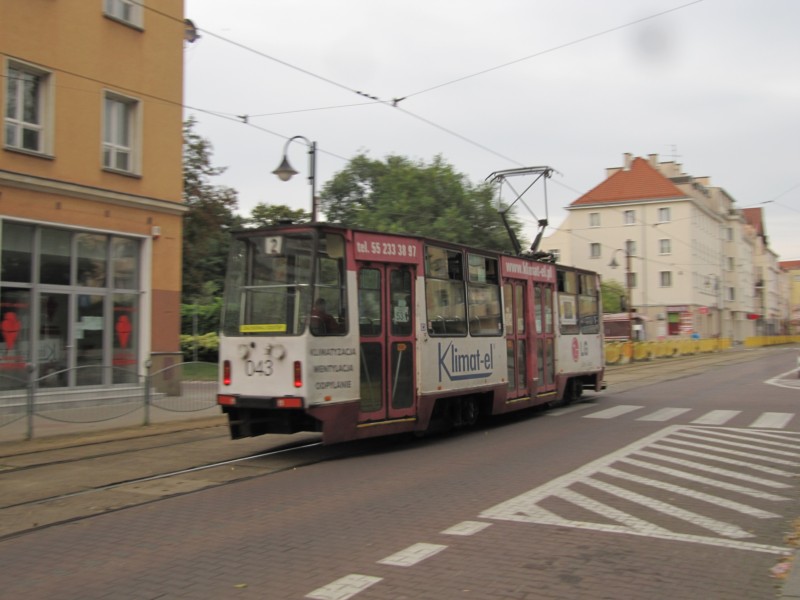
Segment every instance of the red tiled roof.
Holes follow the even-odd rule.
[[[743,216],[748,223],[755,228],[757,234],[761,236],[765,235],[762,214],[762,208],[758,207],[753,208],[746,208],[742,209]]]
[[[645,159],[638,157],[633,160],[629,170],[622,169],[612,175],[597,186],[570,204],[570,206],[575,206],[635,200],[644,200],[681,197],[687,196],[678,187],[665,177]]]
[[[800,270],[800,260],[790,260],[788,261],[780,261],[778,264],[780,267],[786,270]]]

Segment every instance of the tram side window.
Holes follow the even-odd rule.
[[[577,273],[570,271],[557,270],[557,284],[559,316],[559,323],[561,334],[575,334],[579,333],[577,296],[578,288],[578,282]]]
[[[581,333],[590,334],[596,334],[600,332],[599,298],[599,291],[596,284],[597,280],[595,276],[591,274],[580,274],[580,291],[578,312]]]
[[[502,321],[498,272],[498,260],[491,258],[469,254],[469,279],[468,283],[469,317],[470,334],[474,336],[498,335],[502,334]]]
[[[316,279],[314,289],[314,298],[310,318],[310,329],[312,334],[320,336],[333,335],[340,335],[347,332],[345,281],[344,272],[344,258],[343,254],[344,242],[341,236],[330,234],[320,239],[317,260]]]
[[[427,325],[430,335],[466,335],[467,329],[463,259],[463,254],[459,251],[433,246],[427,246],[425,252],[425,270]]]
[[[378,269],[362,268],[359,274],[359,286],[358,290],[359,312],[359,322],[360,334],[363,336],[375,336],[380,335],[382,328],[381,301],[380,297],[381,285],[381,273]]]

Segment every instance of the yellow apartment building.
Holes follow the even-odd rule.
[[[3,0],[0,4],[0,106],[4,112],[0,156],[0,389],[16,389],[33,371],[42,387],[110,386],[134,381],[151,359],[154,369],[179,361],[179,329],[182,217],[182,140],[183,0]]]

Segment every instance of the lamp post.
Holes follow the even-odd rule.
[[[722,290],[721,289],[721,284],[719,276],[715,274],[710,274],[707,279],[705,285],[709,288],[709,281],[708,279],[713,278],[714,284],[714,299],[717,315],[718,327],[716,336],[718,340],[722,338],[722,311],[720,299]]]
[[[288,139],[284,147],[283,156],[281,163],[272,173],[276,175],[281,181],[287,181],[298,173],[289,163],[287,155],[289,144],[295,140],[300,139],[304,141],[308,147],[309,163],[309,174],[308,178],[311,186],[311,222],[317,222],[317,206],[315,189],[316,173],[316,142],[310,141],[303,136],[298,135]]]
[[[608,266],[614,269],[620,265],[616,260],[617,253],[624,252],[626,261],[626,275],[627,303],[627,307],[629,323],[629,338],[630,342],[633,342],[633,323],[632,319],[633,315],[632,301],[631,260],[633,257],[629,250],[630,244],[630,240],[627,240],[625,249],[616,249]]]

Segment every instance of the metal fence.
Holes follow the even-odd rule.
[[[215,363],[194,361],[176,364],[152,372],[149,366],[145,375],[121,367],[92,365],[38,374],[34,369],[30,369],[27,380],[0,372],[0,440],[19,439],[31,439],[36,435],[51,435],[55,433],[67,433],[101,428],[97,425],[113,421],[116,426],[147,425],[157,421],[179,420],[199,416],[220,414],[216,402],[216,378],[211,379],[217,368]]]

